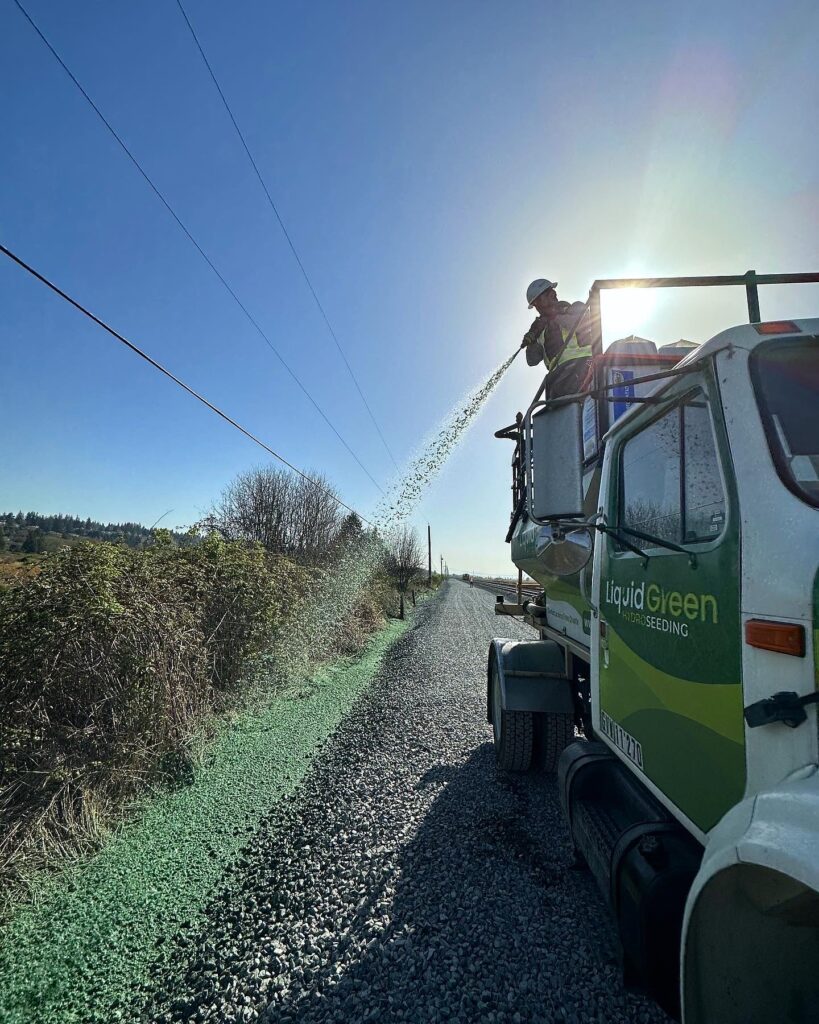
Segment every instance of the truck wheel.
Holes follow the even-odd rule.
[[[497,660],[493,658],[491,671],[492,675],[492,721],[497,765],[502,770],[522,772],[526,771],[531,767],[534,736],[534,715],[530,712],[503,710],[502,705],[500,681]]]
[[[573,741],[575,732],[573,715],[569,713],[544,713],[539,716],[538,735],[540,754],[539,762],[545,772],[553,773],[557,771],[558,763],[562,751]]]

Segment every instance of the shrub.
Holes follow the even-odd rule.
[[[383,570],[384,547],[353,524],[336,539],[321,568],[309,567],[246,540],[229,540],[216,533],[181,547],[168,531],[156,531],[153,545],[142,549],[86,540],[39,559],[37,575],[15,576],[0,591],[0,881],[16,879],[24,862],[29,869],[94,844],[119,807],[145,787],[188,771],[191,740],[213,716],[243,700],[260,680],[267,688],[287,680],[320,658],[358,652],[395,604],[395,595]]]
[[[166,539],[142,552],[106,543],[83,543],[47,558],[37,576],[0,590],[0,860],[7,874],[37,836],[57,843],[92,838],[108,808],[185,761],[186,743],[205,718],[237,699],[260,659],[268,652],[293,602],[290,595],[304,590],[304,571],[283,558],[269,558],[258,545],[232,544],[212,536],[196,547],[176,548]]]

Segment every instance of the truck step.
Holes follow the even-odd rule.
[[[614,815],[601,802],[591,799],[577,801],[573,806],[572,821],[572,835],[577,849],[581,852],[598,883],[607,886],[610,874],[610,866],[611,854],[622,831],[621,827]],[[608,897],[608,892],[604,890],[604,895]]]
[[[652,795],[637,776],[602,744],[578,739],[564,750],[557,769],[560,795],[575,847],[589,866],[615,918],[623,952],[624,979],[648,992],[672,1017],[679,1012],[678,970],[680,933],[686,897],[701,862],[702,849]]]

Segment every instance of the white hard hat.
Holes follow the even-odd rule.
[[[529,307],[531,309],[536,298],[546,291],[557,287],[557,283],[546,279],[536,279],[528,286],[526,296]]]

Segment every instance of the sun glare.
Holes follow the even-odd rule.
[[[624,289],[622,290],[603,290],[602,295],[602,310],[603,344],[604,349],[617,340],[634,334],[646,338],[645,332],[656,302],[656,295],[651,289]]]

